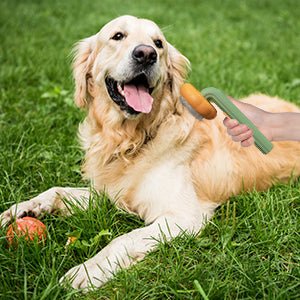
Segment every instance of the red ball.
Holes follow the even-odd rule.
[[[16,237],[24,237],[26,241],[31,241],[35,240],[40,241],[45,240],[46,236],[46,227],[42,222],[37,219],[30,217],[25,217],[23,218],[17,219],[15,222],[9,225],[6,236],[9,245],[10,245],[14,244],[16,240]]]

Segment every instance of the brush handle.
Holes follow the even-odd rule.
[[[266,154],[272,150],[273,146],[272,144],[258,129],[227,97],[223,92],[213,87],[209,87],[202,90],[201,93],[208,101],[216,103],[218,107],[230,117],[230,118],[235,119],[240,123],[247,125],[253,131],[253,135],[256,147],[264,154]]]

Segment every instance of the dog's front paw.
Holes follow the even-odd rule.
[[[0,225],[3,226],[9,223],[13,219],[17,218],[21,218],[25,216],[37,217],[47,212],[51,213],[55,207],[60,208],[57,204],[60,201],[56,201],[61,198],[60,197],[59,193],[64,190],[61,188],[54,187],[40,194],[36,197],[30,200],[15,204],[5,211],[0,215]]]
[[[95,263],[91,260],[72,268],[60,279],[60,283],[64,285],[67,284],[71,285],[72,288],[77,289],[81,289],[85,291],[88,291],[94,288],[97,288],[104,284],[109,279],[105,276],[105,272]]]
[[[7,225],[13,219],[17,218],[21,218],[25,216],[30,216],[35,217],[39,216],[41,212],[43,209],[41,204],[37,201],[33,200],[28,200],[30,201],[25,201],[18,204],[15,204],[5,211],[0,215],[0,225],[3,226]]]

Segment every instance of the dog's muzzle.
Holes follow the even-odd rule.
[[[130,79],[126,79],[123,81],[118,81],[109,76],[105,79],[107,90],[112,100],[119,106],[121,110],[133,116],[142,113],[150,113],[152,109],[153,99],[151,95],[154,88],[150,86],[151,80],[150,80],[153,73],[153,67],[157,61],[157,51],[151,46],[141,44],[135,47],[131,55],[132,61],[131,65],[133,76],[131,75]]]

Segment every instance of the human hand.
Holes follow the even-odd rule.
[[[232,102],[248,117],[261,132],[265,135],[267,139],[272,140],[272,134],[271,129],[266,125],[266,121],[269,113],[252,105],[238,101],[230,97],[229,97]],[[253,131],[245,124],[240,124],[237,120],[226,117],[223,122],[227,129],[228,134],[230,135],[233,141],[241,143],[241,146],[246,147],[253,145],[254,143]]]
[[[226,117],[223,122],[223,123],[227,128],[227,133],[231,136],[232,140],[236,142],[240,142],[242,147],[246,147],[250,146],[254,144],[254,139],[252,130],[246,125],[244,124],[240,124],[237,120]]]

